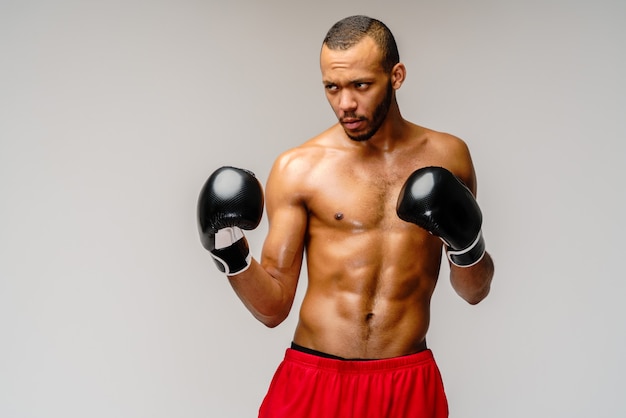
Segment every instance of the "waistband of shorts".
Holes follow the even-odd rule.
[[[434,362],[434,357],[431,349],[426,349],[417,353],[403,356],[383,359],[362,361],[358,360],[340,360],[322,357],[287,348],[284,361],[288,363],[296,363],[305,366],[317,369],[322,369],[345,373],[356,372],[365,372],[386,371],[413,366],[417,366]]]

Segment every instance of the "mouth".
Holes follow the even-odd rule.
[[[364,123],[364,119],[349,118],[345,118],[340,120],[341,124],[343,125],[345,129],[352,130],[357,130]]]

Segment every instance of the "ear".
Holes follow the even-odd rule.
[[[391,75],[391,79],[392,87],[396,90],[400,88],[406,78],[406,68],[403,63],[398,63],[392,68]]]

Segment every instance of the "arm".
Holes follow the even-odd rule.
[[[260,262],[254,259],[249,268],[241,273],[228,277],[233,289],[246,307],[260,322],[269,327],[275,327],[284,321],[288,315],[293,303],[303,259],[304,239],[307,223],[307,212],[298,192],[298,179],[302,178],[300,175],[289,171],[288,156],[282,156],[272,168],[266,187],[266,207],[269,223],[268,235],[264,244]]]
[[[406,221],[414,223],[442,239],[450,264],[450,277],[452,286],[461,297],[471,304],[477,304],[487,296],[494,271],[493,262],[489,254],[485,250],[485,242],[481,232],[482,214],[475,198],[476,192],[476,178],[469,151],[465,143],[457,138],[447,136],[445,155],[448,156],[446,167],[424,167],[413,172],[401,190],[397,208],[398,216]]]
[[[457,294],[469,303],[473,305],[477,304],[483,300],[488,294],[490,290],[490,286],[494,272],[494,265],[491,256],[486,252],[480,262],[470,267],[459,267],[450,262],[450,278],[451,284]]]
[[[449,261],[450,269],[450,281],[453,288],[457,294],[470,304],[474,305],[479,303],[489,294],[491,282],[495,271],[493,261],[489,253],[485,252],[481,260],[477,263],[469,267],[460,267]],[[455,174],[459,177],[468,188],[476,199],[477,191],[477,179],[469,150],[464,142],[459,140],[456,158],[457,165],[454,169]]]

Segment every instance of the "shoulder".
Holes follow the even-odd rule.
[[[308,173],[331,155],[339,150],[341,147],[338,143],[336,136],[336,131],[335,126],[331,128],[295,147],[282,152],[276,159],[272,168],[272,172],[277,173],[295,175]]]
[[[304,191],[314,171],[319,170],[321,166],[330,160],[330,156],[337,150],[331,128],[315,137],[297,146],[282,152],[275,160],[271,169],[267,184],[268,192],[285,193],[289,193],[295,195],[301,195]]]
[[[474,168],[469,147],[463,139],[449,133],[427,130],[428,142],[437,156],[441,166],[447,169],[453,173],[474,192],[476,188],[476,181]]]
[[[326,151],[326,147],[315,138],[298,146],[282,152],[276,159],[271,170],[273,174],[292,175],[304,174],[315,166],[318,162],[322,160]]]
[[[454,135],[449,133],[437,131],[430,129],[425,129],[430,144],[441,152],[452,153],[451,157],[456,158],[463,158],[463,156],[469,153],[469,149],[465,141]]]

